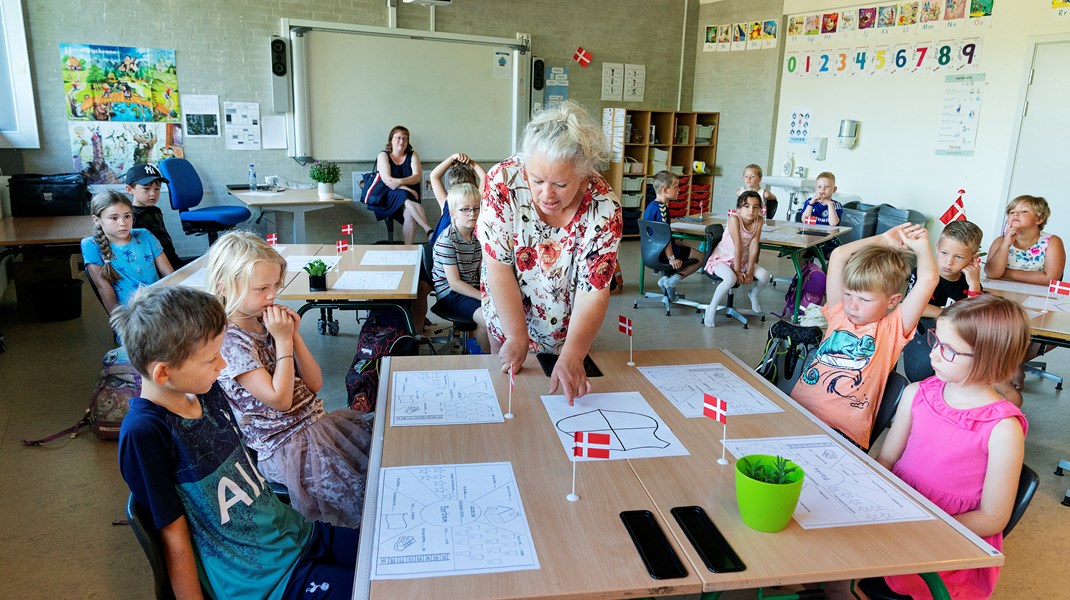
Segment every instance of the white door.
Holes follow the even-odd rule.
[[[1066,99],[1070,91],[1070,40],[1056,42],[1037,44],[1034,56],[1032,81],[1027,91],[1025,114],[1022,119],[1012,173],[1008,199],[1024,194],[1043,196],[1052,210],[1052,216],[1043,230],[1058,235],[1070,245],[1070,166],[1068,162],[1070,139],[1070,112],[1067,108]]]

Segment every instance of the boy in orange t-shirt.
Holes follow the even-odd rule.
[[[938,275],[925,228],[908,222],[878,236],[862,239],[835,249],[830,259],[826,290],[827,302],[822,311],[829,324],[824,339],[810,360],[791,393],[792,398],[861,447],[868,448],[873,423],[888,377],[903,349],[910,340],[938,281]],[[902,293],[911,270],[902,250],[911,250],[917,257],[917,280],[905,299]]]

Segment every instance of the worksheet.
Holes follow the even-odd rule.
[[[638,370],[687,418],[703,417],[704,394],[709,394],[726,401],[729,416],[784,412],[774,402],[748,384],[722,364],[712,363],[706,364],[639,367]]]
[[[574,399],[574,406],[569,406],[563,395],[541,396],[551,422],[556,429],[567,456],[573,461],[604,460],[574,456],[574,434],[578,431],[589,433],[605,433],[610,435],[610,460],[689,455],[688,451],[644,398],[637,392],[593,393]]]
[[[400,284],[404,273],[400,271],[345,271],[331,288],[337,290],[396,290]]]
[[[306,265],[315,260],[322,260],[328,267],[328,269],[334,269],[340,261],[341,257],[337,255],[332,256],[292,255],[286,257],[287,265],[286,271],[302,271]]]
[[[372,266],[387,265],[391,266],[402,265],[418,265],[420,262],[420,253],[414,250],[406,250],[402,251],[394,250],[370,250],[365,252],[361,260],[360,265],[365,266]]]
[[[1047,311],[1070,312],[1070,296],[1056,295],[1049,295],[1047,298],[1034,296],[1030,296],[1022,303],[1024,307],[1038,309],[1042,311]]]
[[[737,458],[752,454],[780,455],[793,461],[803,468],[805,478],[800,499],[793,518],[805,529],[925,520],[935,518],[911,498],[874,472],[857,457],[825,435],[807,436],[726,440],[726,448]]]
[[[394,373],[391,402],[391,426],[445,425],[499,422],[504,420],[488,369],[467,370],[419,371],[400,371]]]
[[[536,570],[540,568],[519,489],[510,462],[454,464],[382,468],[379,481],[371,580],[404,579],[528,570]]]
[[[178,284],[181,285],[201,290],[203,290],[206,284],[207,269],[203,267],[191,274]]]
[[[990,290],[997,290],[1022,293],[1024,294],[1043,297],[1048,293],[1048,286],[996,279],[982,278],[981,284],[983,289]]]

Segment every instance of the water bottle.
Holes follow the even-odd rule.
[[[257,188],[257,178],[255,169],[254,164],[251,163],[248,168],[248,172],[249,190],[254,192]]]

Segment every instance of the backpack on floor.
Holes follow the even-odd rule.
[[[104,357],[102,371],[91,397],[90,402],[81,419],[73,426],[41,439],[35,440],[22,440],[23,445],[38,446],[67,435],[73,439],[83,428],[88,428],[101,439],[110,440],[118,440],[122,421],[129,409],[129,402],[131,398],[139,396],[141,391],[141,377],[130,363],[124,348],[117,348],[107,352]]]
[[[359,335],[357,351],[345,378],[345,382],[349,407],[361,413],[367,413],[375,410],[379,381],[379,367],[383,356],[415,355],[417,351],[416,339],[407,333],[403,318],[394,310],[373,310],[362,327]]]
[[[764,355],[755,369],[756,373],[788,394],[804,368],[806,357],[818,347],[823,337],[821,328],[795,325],[787,321],[782,320],[770,326]]]
[[[802,280],[801,280],[802,292],[799,305],[801,309],[813,304],[823,305],[825,301],[826,275],[822,269],[812,261],[808,260],[801,267]],[[785,307],[777,316],[783,318],[794,312],[796,291],[800,285],[800,279],[797,274],[791,281],[785,295]]]

